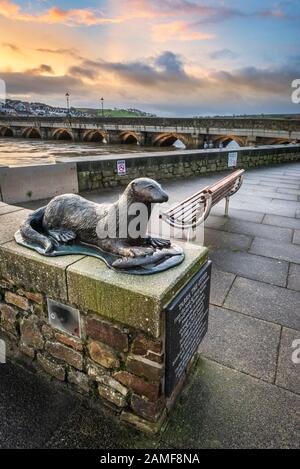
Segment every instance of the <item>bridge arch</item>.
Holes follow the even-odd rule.
[[[107,142],[107,133],[104,131],[100,130],[96,129],[98,130],[90,130],[86,131],[83,135],[83,141],[88,142],[99,142],[103,143]]]
[[[52,137],[56,140],[73,140],[73,136],[71,131],[65,128],[60,128],[58,129],[57,129],[53,132]]]
[[[41,138],[41,134],[39,129],[34,127],[29,127],[31,128],[25,128],[23,132],[22,133],[22,137],[25,138],[33,139],[37,139]]]
[[[15,135],[14,131],[11,127],[7,126],[1,126],[0,129],[0,136],[3,137],[14,137]]]
[[[175,133],[171,132],[173,133],[164,133],[160,134],[155,138],[154,139],[153,144],[156,146],[162,146],[160,147],[167,146],[171,146],[178,140],[180,140],[186,147],[189,143],[189,141],[187,136],[182,134]]]
[[[221,143],[225,146],[229,144],[232,141],[236,142],[240,147],[245,146],[245,141],[243,137],[241,137],[233,135],[228,135],[224,136],[224,135],[222,136],[218,136],[214,138],[213,139],[214,142],[219,144]]]
[[[140,140],[138,135],[135,132],[131,131],[123,131],[119,136],[121,143],[126,144],[140,144]]]

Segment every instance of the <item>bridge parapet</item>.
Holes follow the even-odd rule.
[[[181,141],[190,148],[197,148],[202,147],[205,141],[218,141],[220,137],[225,137],[224,141],[234,140],[243,145],[259,143],[263,144],[281,142],[291,143],[300,141],[300,119],[271,120],[239,119],[198,119],[124,118],[67,119],[63,118],[32,118],[0,117],[0,136],[29,137],[33,135],[37,138],[50,139],[68,139],[78,141],[87,141],[87,132],[95,131],[88,136],[98,142],[125,143],[155,145],[159,142],[174,142],[173,135],[181,136]],[[168,139],[163,138],[169,133]],[[24,130],[32,129],[29,133]]]
[[[0,123],[8,123],[13,125],[14,121],[18,125],[25,121],[27,126],[29,122],[36,124],[34,125],[51,126],[56,123],[61,126],[62,124],[81,125],[90,125],[101,126],[105,125],[124,126],[135,126],[146,127],[150,126],[163,128],[170,127],[203,129],[214,127],[223,128],[237,128],[241,129],[245,128],[258,129],[283,130],[288,131],[300,131],[300,119],[292,118],[274,118],[226,117],[204,118],[144,118],[140,117],[120,118],[105,117],[85,118],[42,117],[12,117],[0,116]]]

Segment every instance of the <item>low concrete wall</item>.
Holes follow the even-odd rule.
[[[171,151],[165,152],[118,155],[100,157],[87,161],[82,158],[77,160],[78,182],[80,192],[93,190],[105,187],[113,187],[126,184],[134,178],[144,176],[159,180],[191,177],[213,172],[228,170],[228,149],[207,151],[203,150]],[[285,162],[300,161],[300,145],[263,146],[258,148],[247,147],[238,150],[238,162],[237,167],[247,169],[262,166],[279,164]],[[117,160],[126,160],[126,175],[121,176],[117,174]]]
[[[72,163],[66,163],[59,165],[54,164],[50,165],[45,165],[18,167],[0,167],[0,200],[8,204],[12,204],[37,200],[53,197],[60,194],[67,193],[78,193],[78,184],[76,164]]]
[[[75,193],[94,190],[101,188],[126,185],[133,179],[137,177],[149,177],[159,180],[185,178],[215,172],[228,170],[228,150],[196,150],[174,151],[132,154],[106,155],[87,159],[86,157],[74,158],[70,163],[70,158],[57,158],[57,164],[19,167],[0,167],[0,200],[6,203],[12,204],[50,198],[65,193]],[[279,164],[285,162],[300,161],[300,145],[263,146],[258,148],[242,148],[238,150],[238,162],[237,167],[246,169],[261,166]],[[117,165],[118,160],[126,160],[126,175],[118,175]]]
[[[196,246],[187,250],[185,261],[180,265],[163,273],[145,277],[120,274],[108,269],[101,260],[82,256],[67,256],[55,258],[47,258],[14,243],[13,236],[22,221],[31,212],[0,204],[0,339],[5,341],[10,358],[27,365],[39,372],[48,374],[71,388],[105,404],[123,420],[147,431],[159,431],[184,381],[184,376],[170,397],[166,397],[164,389],[165,369],[165,307],[201,267],[207,258],[207,249]],[[81,337],[70,335],[55,328],[49,324],[47,303],[49,299],[79,310],[80,318]]]

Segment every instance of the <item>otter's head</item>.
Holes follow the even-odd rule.
[[[167,202],[169,198],[166,192],[162,189],[161,185],[154,180],[149,178],[137,178],[130,183],[127,189],[128,193],[134,198],[136,202],[151,203],[162,203]]]

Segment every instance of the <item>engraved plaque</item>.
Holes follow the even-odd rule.
[[[47,299],[48,310],[49,320],[49,324],[56,329],[66,333],[81,338],[80,321],[80,314],[78,310],[66,305],[62,304],[50,299]]]
[[[211,275],[211,261],[208,261],[180,292],[165,309],[166,319],[166,368],[165,391],[167,396],[171,395],[173,390],[185,371],[190,361],[196,352],[207,331],[208,325],[209,299]]]

